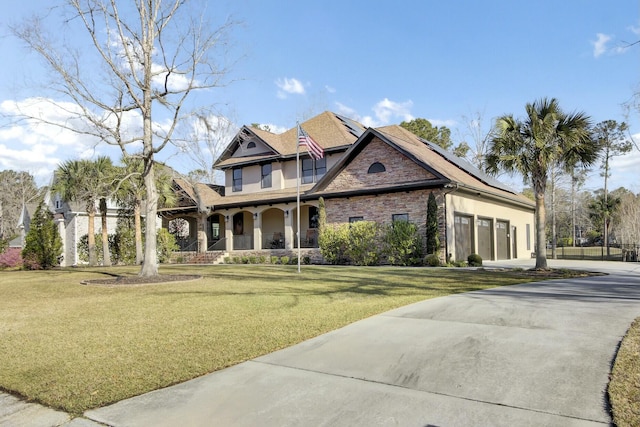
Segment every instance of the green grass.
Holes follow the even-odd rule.
[[[136,274],[138,268],[74,269],[36,272],[18,271],[0,271],[0,388],[74,414],[196,377],[291,345],[378,313],[427,298],[529,281],[522,272],[471,271],[458,269],[324,267],[307,265],[299,275],[295,266],[248,266],[161,267],[161,274],[198,274],[204,277],[195,281],[137,286],[80,286],[82,280],[104,278],[106,274]]]
[[[640,425],[640,318],[636,318],[623,340],[618,351],[612,372],[608,390],[610,400],[615,424],[619,427],[635,427]]]

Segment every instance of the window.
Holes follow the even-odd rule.
[[[355,216],[353,217],[349,217],[349,223],[353,223],[357,222],[362,221],[364,220],[362,216]]]
[[[301,182],[304,183],[312,183],[313,181],[313,159],[309,158],[305,158],[303,159],[302,160],[302,173]]]
[[[408,222],[409,220],[409,215],[406,213],[402,213],[404,214],[393,214],[392,217],[392,222],[403,221]]]
[[[263,164],[261,168],[261,184],[262,188],[268,188],[272,187],[272,166],[269,162],[269,164]]]
[[[531,226],[530,224],[526,224],[526,243],[527,251],[530,251],[531,249]]]
[[[302,176],[301,183],[311,183],[315,182],[323,176],[326,172],[326,158],[323,158],[315,160],[311,158],[303,158],[302,161]]]
[[[233,181],[232,185],[233,185],[232,191],[236,192],[238,191],[242,191],[242,169],[237,168],[239,169],[233,169],[232,173],[233,175]]]
[[[371,165],[368,170],[368,174],[378,173],[385,172],[386,170],[385,166],[381,163],[380,162],[376,162],[372,164]]]
[[[247,143],[246,147],[247,149],[251,149],[256,147],[256,143],[253,141],[251,141]]]
[[[319,159],[315,160],[315,168],[316,180],[319,180],[321,177],[325,175],[326,171],[326,158],[324,157]]]

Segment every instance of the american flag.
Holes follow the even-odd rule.
[[[303,145],[307,147],[309,154],[316,160],[324,157],[324,152],[323,148],[308,135],[300,125],[298,125],[298,141],[299,145]]]

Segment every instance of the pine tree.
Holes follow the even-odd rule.
[[[55,223],[53,219],[53,215],[45,206],[42,201],[36,210],[31,222],[29,231],[26,236],[25,246],[22,252],[25,267],[29,269],[49,269],[59,264],[59,258],[62,254],[62,241]]]
[[[430,192],[428,199],[427,208],[426,231],[426,244],[427,254],[433,254],[438,252],[440,244],[439,245],[438,228],[438,211],[436,200],[434,194]]]

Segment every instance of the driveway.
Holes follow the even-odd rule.
[[[369,318],[294,346],[188,382],[153,392],[85,413],[87,418],[113,426],[481,426],[603,426],[611,423],[606,393],[608,377],[618,344],[632,321],[640,312],[640,263],[587,263],[550,261],[551,266],[598,269],[610,274],[606,276],[526,284],[431,299]],[[510,266],[532,267],[533,261],[516,262],[485,263],[486,267]]]

